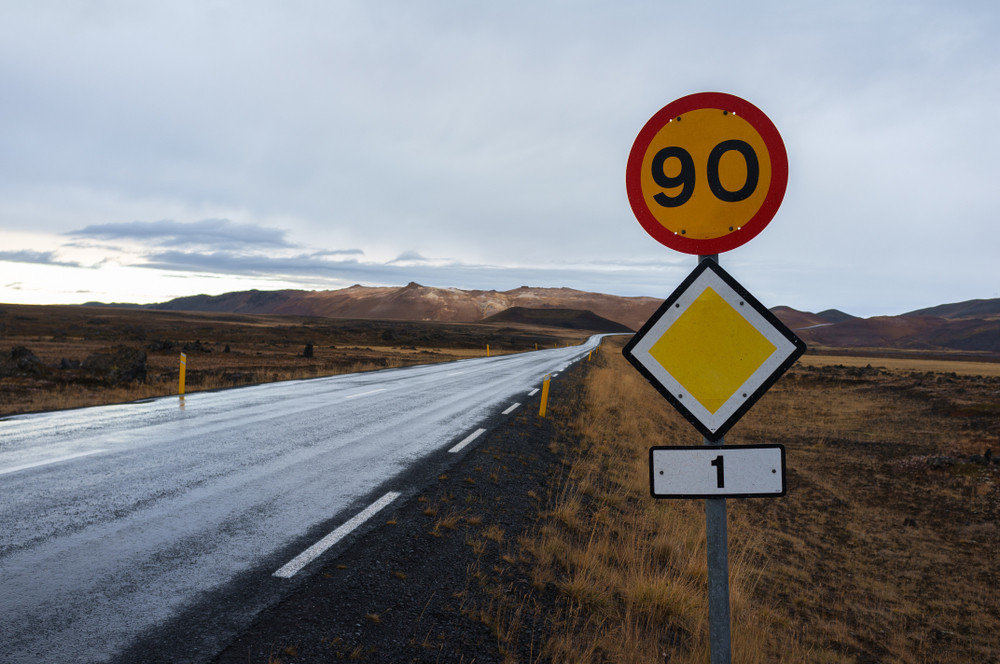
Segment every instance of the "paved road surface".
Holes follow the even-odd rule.
[[[544,374],[557,373],[586,355],[599,342],[596,336],[581,346],[521,354],[194,394],[131,404],[8,418],[0,422],[0,662],[110,662],[138,639],[174,641],[177,662],[206,658],[309,573],[310,546],[358,518],[374,502],[412,491],[447,459],[449,450],[479,429],[497,423],[512,406],[541,384]]]

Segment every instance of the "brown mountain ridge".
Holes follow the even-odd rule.
[[[344,289],[328,291],[283,290],[279,291],[243,291],[214,296],[198,295],[147,306],[156,309],[261,314],[282,314],[361,319],[455,322],[477,322],[513,307],[532,309],[566,309],[591,312],[602,318],[619,323],[633,330],[638,329],[660,303],[659,299],[647,297],[626,297],[587,292],[566,288],[536,288],[524,286],[507,292],[429,287],[412,282],[404,287],[369,287],[357,285]]]
[[[483,319],[482,323],[498,323],[536,325],[606,333],[630,333],[636,331],[622,324],[603,318],[588,310],[560,309],[544,309],[521,307],[513,307]]]
[[[490,317],[515,309],[493,322],[527,322],[554,325],[554,310],[573,310],[564,314],[577,323],[562,321],[560,326],[581,324],[583,311],[594,315],[587,329],[608,330],[608,320],[637,331],[663,301],[649,297],[626,297],[561,288],[522,287],[507,291],[428,287],[412,282],[404,287],[368,287],[359,285],[332,291],[283,290],[234,292],[216,296],[199,295],[146,306],[153,309],[254,314],[280,314],[362,319],[456,322],[487,322]],[[902,351],[958,352],[1000,356],[1000,298],[940,305],[899,315],[861,318],[833,309],[812,313],[781,306],[772,308],[773,313],[815,349],[890,349]],[[527,310],[550,310],[548,317]]]

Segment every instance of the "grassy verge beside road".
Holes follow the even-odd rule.
[[[622,340],[608,339],[600,351],[555,383],[548,418],[541,419],[526,405],[408,504],[303,586],[312,594],[290,598],[219,662],[388,661],[680,663],[707,661],[707,600],[703,501],[657,501],[649,497],[647,455],[649,446],[699,444],[700,436],[621,357]],[[898,357],[829,357],[807,355],[729,432],[727,444],[782,443],[787,449],[788,495],[783,498],[728,501],[734,662],[1000,662],[1000,380],[998,364]],[[187,346],[189,390],[454,359],[494,353],[576,343],[587,335],[566,331],[507,327],[5,306],[0,316],[3,342],[32,349],[39,362],[0,381],[0,414],[142,398],[175,390],[178,353]],[[147,383],[121,387],[71,379],[76,369],[57,366],[124,343],[146,351]]]
[[[1000,564],[1000,467],[982,456],[989,447],[1000,453],[1000,380],[988,377],[830,365],[792,369],[729,434],[727,444],[783,443],[788,451],[788,497],[729,501],[734,662],[997,662],[1000,651],[1000,600],[996,592]],[[530,574],[536,590],[555,592],[545,656],[559,662],[701,662],[707,659],[707,582],[703,501],[655,501],[649,497],[647,451],[652,445],[697,444],[701,438],[619,355],[620,344],[608,343],[587,379],[583,408],[574,426],[582,442],[578,449],[566,449],[567,476],[532,534],[520,540],[533,559]]]
[[[319,661],[529,663],[678,663],[707,661],[707,589],[703,501],[655,501],[648,494],[647,449],[653,445],[698,443],[697,433],[621,358],[621,342],[609,338],[600,351],[556,381],[547,419],[538,418],[534,401],[487,435],[459,462],[387,517],[387,523],[347,550],[233,644],[217,663]],[[997,662],[1000,651],[1000,597],[996,592],[1000,562],[1000,465],[984,460],[986,448],[1000,453],[1000,379],[951,373],[831,365],[793,367],[729,434],[727,444],[783,443],[788,451],[788,495],[781,499],[729,500],[730,568],[734,662],[944,662]]]
[[[485,356],[488,345],[492,356],[579,343],[590,335],[585,331],[509,324],[469,324],[410,321],[347,320],[297,316],[222,314],[93,307],[12,305],[0,304],[0,416],[124,402],[178,393],[179,353],[187,355],[186,392],[191,392],[237,386],[348,373]],[[92,361],[104,355],[104,362]]]
[[[531,575],[535,589],[555,589],[555,609],[552,613],[546,656],[558,662],[703,662],[707,651],[707,579],[703,500],[659,501],[649,498],[648,448],[655,445],[701,442],[692,428],[620,357],[621,342],[605,345],[588,375],[580,413],[573,425],[582,446],[563,450],[569,463],[565,483],[557,490],[537,529],[521,542],[532,558]],[[737,662],[774,662],[773,624],[776,619],[769,606],[755,600],[761,574],[758,541],[763,534],[734,523],[730,542],[731,594]],[[790,661],[807,661],[806,652],[795,638],[786,638],[780,643]]]

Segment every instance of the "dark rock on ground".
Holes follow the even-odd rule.
[[[43,362],[30,350],[23,346],[17,346],[12,348],[7,357],[0,359],[0,376],[5,376],[9,377],[18,376],[39,376],[47,373],[47,368]]]
[[[92,378],[108,384],[119,385],[135,382],[145,382],[147,373],[147,356],[144,351],[128,346],[115,346],[107,351],[92,354],[81,364],[81,369]]]
[[[931,468],[940,470],[953,465],[957,462],[954,458],[947,456],[939,455],[937,456],[932,456],[927,459],[928,464]]]
[[[175,346],[174,342],[169,340],[156,340],[147,344],[147,350],[150,352],[169,352],[174,350]]]

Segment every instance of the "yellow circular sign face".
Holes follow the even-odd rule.
[[[683,252],[704,255],[730,250],[752,239],[769,223],[783,198],[788,176],[787,156],[779,134],[767,117],[749,102],[725,93],[699,93],[679,99],[663,108],[646,123],[633,145],[626,171],[626,186],[631,207],[645,230],[662,244]]]
[[[753,217],[762,204],[770,186],[771,164],[763,139],[746,120],[730,112],[706,108],[691,111],[668,122],[653,138],[644,156],[641,175],[642,192],[647,206],[656,220],[667,230],[693,239],[714,239],[734,232]],[[720,199],[713,191],[712,183],[728,194],[729,200]]]

